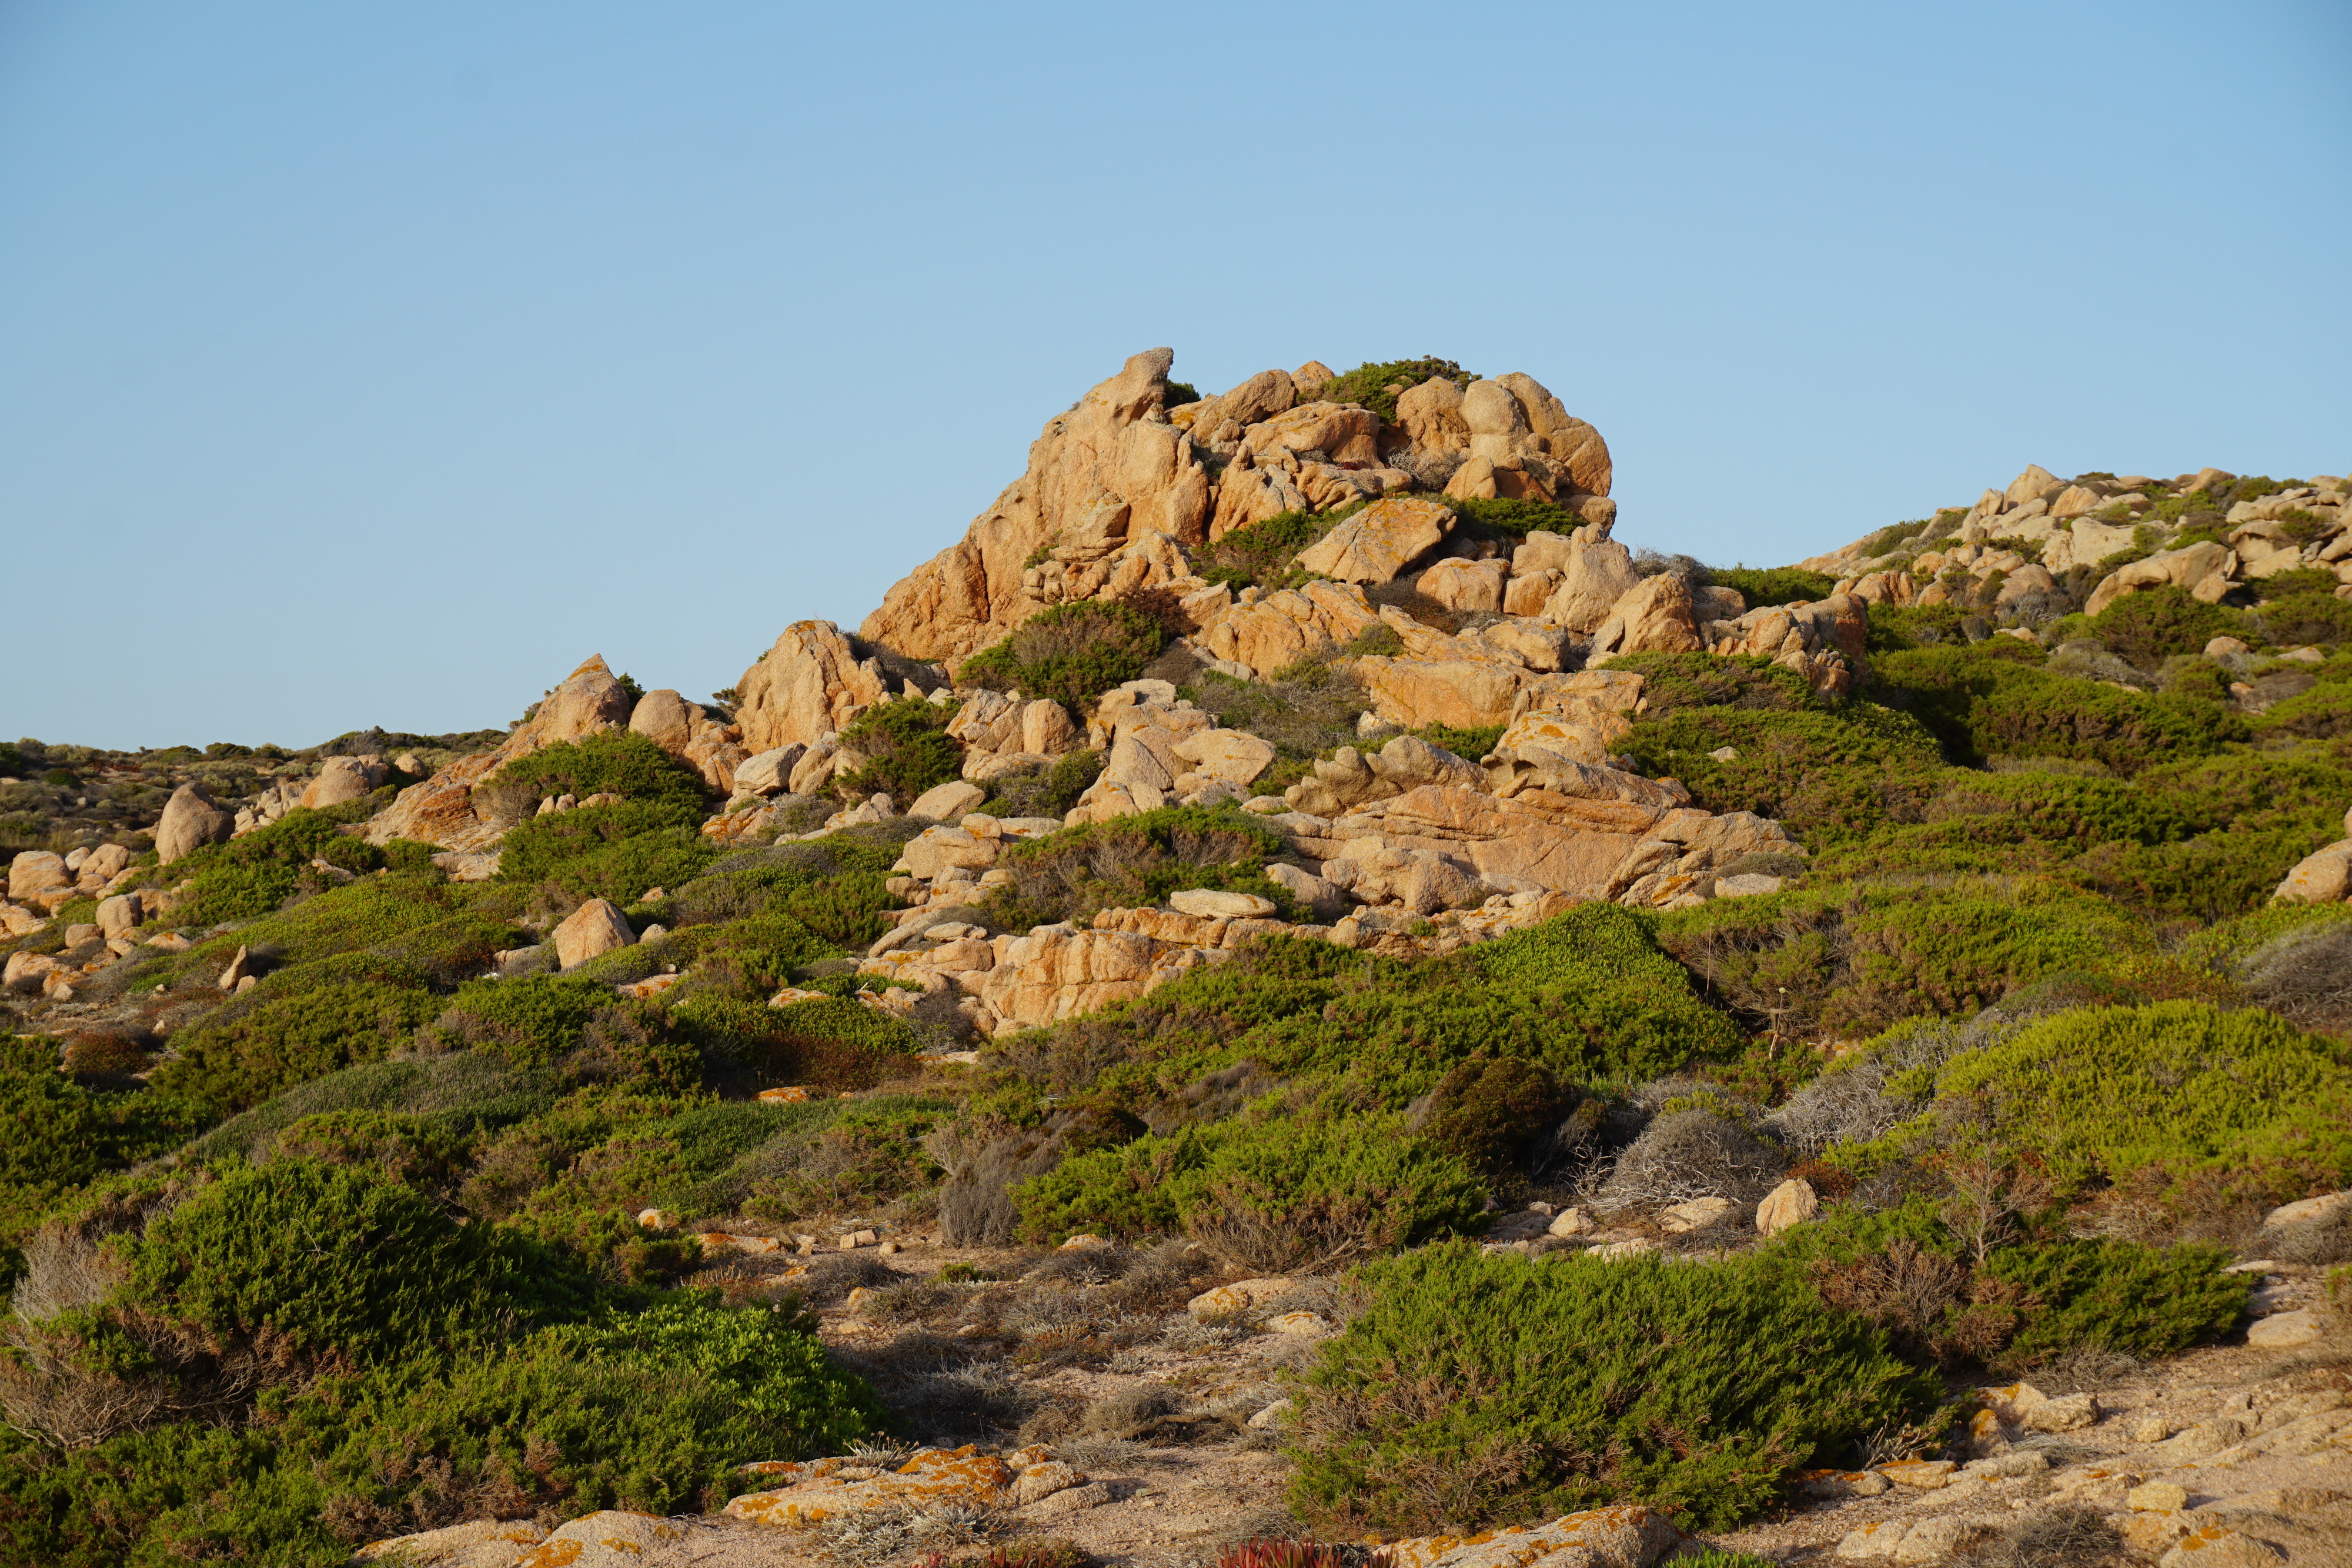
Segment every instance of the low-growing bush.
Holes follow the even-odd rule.
[[[1835,581],[1828,575],[1792,567],[1748,569],[1742,565],[1728,569],[1715,567],[1707,568],[1707,576],[1712,584],[1739,591],[1750,609],[1828,599],[1835,590]]]
[[[1401,393],[1434,377],[1445,377],[1465,387],[1477,377],[1454,361],[1431,356],[1393,361],[1366,362],[1330,380],[1316,394],[1318,401],[1358,404],[1376,413],[1384,423],[1395,421],[1397,398]]]
[[[1046,1241],[1082,1228],[1135,1235],[1181,1228],[1231,1267],[1259,1274],[1309,1270],[1386,1252],[1475,1224],[1484,1207],[1486,1186],[1455,1155],[1425,1137],[1412,1136],[1402,1116],[1349,1114],[1344,1107],[1318,1107],[1297,1116],[1243,1117],[1213,1127],[1079,1155],[1013,1189],[1026,1236]]]
[[[617,729],[550,745],[509,763],[474,789],[476,808],[487,819],[516,823],[531,815],[544,799],[571,795],[581,800],[599,793],[616,793],[625,801],[654,809],[666,826],[698,823],[710,804],[710,794],[697,770],[642,735]]]
[[[352,1064],[383,1059],[441,1011],[442,1002],[427,991],[366,980],[299,990],[181,1031],[173,1040],[174,1057],[157,1070],[152,1080],[159,1089],[206,1103],[225,1114],[247,1109],[308,1080]]]
[[[929,789],[960,776],[963,747],[945,731],[956,710],[912,695],[870,706],[841,732],[840,742],[845,761],[852,764],[835,776],[833,789],[845,800],[864,800],[877,792],[887,794],[901,811]]]
[[[985,809],[1001,818],[1034,817],[1065,818],[1099,777],[1107,760],[1106,751],[1082,748],[1054,759],[1051,763],[1027,772],[999,776],[988,781],[989,795]]]
[[[1075,706],[1141,674],[1144,668],[1167,644],[1170,633],[1157,618],[1134,605],[1087,600],[1053,605],[1031,617],[1006,638],[969,658],[957,671],[958,679],[965,684],[1048,698]]]
[[[1751,1264],[1528,1258],[1455,1243],[1365,1266],[1357,1278],[1371,1300],[1302,1381],[1290,1427],[1294,1502],[1315,1522],[1403,1533],[1553,1516],[1605,1504],[1641,1502],[1668,1509],[1692,1525],[1723,1529],[1763,1510],[1795,1471],[1841,1456],[1865,1433],[1929,1411],[1940,1396],[1937,1382],[1895,1357],[1881,1332],[1851,1314],[1825,1311],[1810,1287]]]
[[[2211,638],[2241,630],[2238,614],[2219,605],[2201,602],[2176,585],[2166,584],[2123,596],[2090,621],[2091,632],[2118,656],[2143,669],[2153,669],[2169,655],[2200,653]]]
[[[981,904],[992,926],[1017,930],[1086,915],[1106,908],[1151,905],[1185,888],[1212,888],[1252,893],[1273,901],[1279,912],[1294,908],[1289,893],[1265,876],[1263,865],[1284,851],[1280,837],[1249,814],[1227,808],[1175,806],[1066,830],[1019,844],[1002,862],[1015,880],[991,892]]]
[[[2205,1172],[2277,1202],[2352,1182],[2352,1071],[2340,1043],[2301,1031],[2262,1009],[2225,1011],[2209,1003],[2173,1001],[2141,1007],[2093,1008],[2057,1012],[1993,1042],[1951,1056],[1917,1087],[1933,1095],[1929,1109],[1874,1142],[1830,1151],[1832,1162],[1861,1173],[1937,1148],[1978,1145],[1999,1158],[2033,1160],[2063,1197],[2147,1170],[2183,1177]]]

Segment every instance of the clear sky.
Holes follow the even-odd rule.
[[[728,685],[793,620],[856,622],[1017,475],[1040,424],[1140,348],[1172,345],[1179,377],[1216,391],[1266,367],[1441,354],[1486,375],[1525,370],[1601,428],[1615,455],[1622,538],[1727,564],[1789,561],[2005,482],[2021,469],[2343,474],[2352,459],[2352,6],[2341,1],[2079,5],[827,5],[0,0],[0,734],[109,746],[316,741],[368,724],[429,733],[506,723],[587,654],[694,696]]]

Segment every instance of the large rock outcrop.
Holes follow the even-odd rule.
[[[887,679],[876,660],[859,660],[848,641],[831,622],[811,620],[790,625],[772,645],[739,680],[737,718],[742,745],[752,755],[793,744],[808,745],[850,723],[860,711],[889,695]]]
[[[969,528],[964,538],[894,586],[859,630],[861,636],[918,659],[957,659],[996,640],[1045,604],[1024,589],[1024,568],[1066,536],[1095,549],[1161,533],[1181,542],[1202,539],[1211,501],[1211,482],[1186,433],[1167,422],[1163,408],[1173,350],[1162,347],[1132,356],[1118,374],[1095,386],[1073,409],[1048,421],[1031,450],[1027,468]]]
[[[1515,374],[1459,388],[1442,377],[1405,393],[1393,424],[1362,406],[1316,398],[1331,378],[1321,365],[1264,371],[1225,392],[1171,409],[1165,406],[1171,350],[1141,353],[1047,426],[1031,448],[1027,470],[969,528],[963,539],[892,587],[859,635],[904,655],[955,662],[1002,637],[1039,609],[1076,599],[1120,600],[1150,591],[1167,595],[1197,627],[1228,606],[1227,593],[1193,574],[1183,549],[1288,511],[1324,510],[1412,488],[1433,464],[1471,476],[1454,494],[1558,499],[1604,533],[1613,512],[1608,450],[1597,433],[1529,377]],[[1357,581],[1388,581],[1430,548],[1416,537],[1445,508],[1418,497],[1323,545],[1336,576]],[[1393,539],[1375,527],[1384,521],[1400,524]],[[746,745],[763,748],[747,727]]]
[[[429,843],[448,851],[480,852],[491,849],[513,823],[476,799],[476,789],[509,764],[553,744],[620,728],[629,722],[631,697],[600,655],[587,659],[550,693],[499,747],[459,758],[422,782],[406,788],[365,827],[368,840],[380,845],[396,838]]]

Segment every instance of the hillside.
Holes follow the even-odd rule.
[[[1154,350],[1045,423],[1020,477],[857,625],[799,622],[704,702],[583,662],[502,731],[123,753],[27,740],[0,750],[6,1036],[0,1264],[14,1298],[0,1374],[0,1559],[32,1562],[977,1563],[1223,1563],[1250,1537],[1303,1540],[1297,1568],[1357,1566],[1376,1540],[1397,1568],[1645,1563],[1723,1542],[1718,1561],[2338,1562],[2352,1523],[2352,528],[2342,478],[2042,472],[1786,568],[1713,567],[1622,542],[1603,436],[1527,374],[1483,378],[1443,360],[1269,371],[1203,398]]]

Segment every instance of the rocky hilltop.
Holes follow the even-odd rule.
[[[128,753],[27,741],[0,751],[6,1007],[0,1264],[13,1295],[0,1368],[0,1554],[34,1562],[773,1563],[1034,1568],[1118,1562],[1421,1568],[1714,1562],[2336,1563],[2352,1534],[2352,542],[2342,476],[2022,475],[1795,566],[1718,568],[1621,541],[1606,442],[1538,381],[1427,360],[1266,371],[1204,398],[1152,350],[1045,423],[1018,479],[857,625],[799,622],[707,701],[582,662],[503,732]]]

